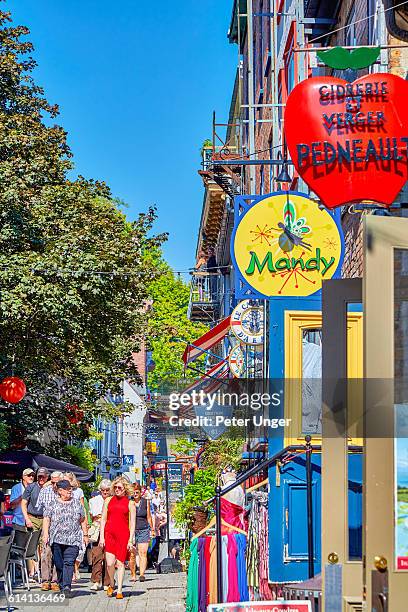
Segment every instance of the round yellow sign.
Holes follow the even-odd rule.
[[[233,256],[237,267],[244,281],[262,296],[309,296],[321,289],[323,280],[332,278],[341,263],[342,255],[342,236],[334,218],[326,209],[320,209],[316,203],[306,196],[291,192],[270,195],[251,206],[238,222],[233,240]]]

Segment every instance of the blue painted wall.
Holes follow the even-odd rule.
[[[282,468],[278,479],[276,466],[272,466],[269,471],[270,494],[269,499],[269,571],[270,581],[275,583],[298,582],[308,579],[307,505],[305,455],[297,456]],[[284,326],[285,310],[310,311],[321,311],[321,292],[308,298],[272,298],[269,303],[269,370],[271,393],[279,391],[283,400],[279,408],[274,408],[270,417],[284,417],[284,353],[285,349]],[[349,455],[349,550],[351,559],[361,559],[362,513],[362,455]],[[314,453],[312,457],[314,558],[315,574],[321,572],[321,453]],[[268,448],[270,457],[284,448],[284,428],[270,430],[268,438]],[[360,305],[352,305],[349,310],[361,310]]]

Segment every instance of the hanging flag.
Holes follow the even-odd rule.
[[[210,349],[223,339],[228,332],[230,327],[230,316],[228,316],[201,337],[192,343],[189,343],[186,348],[183,355],[183,361],[185,365],[195,360],[196,358]]]

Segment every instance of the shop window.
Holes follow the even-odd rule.
[[[302,337],[302,417],[301,434],[321,435],[322,401],[322,353],[321,328],[303,330]]]
[[[316,442],[321,437],[321,312],[313,311],[287,311],[285,315],[285,418],[291,419],[291,425],[286,429],[285,446],[303,442],[305,434],[310,434]],[[349,312],[348,317],[347,341],[348,377],[354,379],[361,377],[362,357],[362,312]],[[350,401],[351,407],[350,422],[356,422],[357,418],[353,413],[353,409],[358,410]],[[352,444],[361,444],[361,440],[353,437]]]
[[[263,22],[264,18],[262,15],[264,7],[264,3],[263,0],[260,0],[259,5],[259,13],[262,13],[258,18],[259,42],[259,53],[257,65],[257,69],[258,75],[257,74],[258,81],[260,88],[262,88],[263,72],[264,48],[263,29]]]
[[[357,43],[356,29],[355,18],[355,5],[353,4],[348,16],[345,26],[346,26],[345,33],[345,46],[355,46]]]
[[[282,104],[283,96],[283,70],[279,70],[278,81],[278,104],[280,105]],[[283,108],[282,106],[278,106],[279,128],[281,130],[283,126],[282,127],[283,112]]]
[[[287,46],[286,53],[285,72],[286,70],[286,96],[291,92],[295,85],[295,55],[293,51],[294,45],[294,40],[292,36],[290,41]]]
[[[377,15],[376,17],[377,0],[368,0],[368,14],[369,18],[368,23],[368,44],[376,44],[377,40]]]

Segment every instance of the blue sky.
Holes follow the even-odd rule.
[[[122,0],[114,2],[102,0],[8,0],[1,7],[12,11],[14,22],[29,26],[38,66],[35,75],[36,81],[45,88],[48,101],[59,104],[61,112],[58,121],[67,131],[74,158],[76,173],[107,181],[115,195],[128,203],[127,215],[133,218],[150,204],[157,204],[159,216],[157,231],[168,231],[170,235],[165,251],[166,258],[175,270],[185,270],[193,265],[197,233],[203,198],[202,182],[197,173],[200,162],[199,150],[204,139],[211,137],[212,110],[216,111],[221,122],[226,122],[237,61],[237,48],[226,39],[232,8],[232,0]]]

